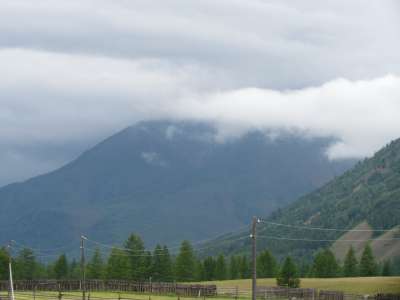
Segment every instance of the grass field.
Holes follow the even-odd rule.
[[[305,278],[301,280],[301,287],[306,288],[312,288],[337,291],[343,291],[347,293],[362,294],[389,293],[400,293],[400,277],[357,277],[355,278],[331,278],[323,279]],[[210,284],[215,284],[220,287],[233,287],[237,286],[240,288],[251,288],[251,279],[245,279],[243,280],[236,280],[216,281],[206,282]],[[276,279],[258,279],[257,284],[261,286],[276,286]]]

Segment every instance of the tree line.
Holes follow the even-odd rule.
[[[157,245],[152,252],[145,250],[143,240],[137,235],[131,234],[124,244],[124,248],[112,248],[110,252],[105,253],[98,248],[89,250],[88,261],[85,265],[86,279],[123,279],[139,281],[168,282],[176,281],[182,282],[220,280],[233,279],[243,279],[251,277],[251,259],[246,255],[234,255],[226,258],[222,253],[216,257],[210,256],[201,259],[197,257],[193,248],[189,241],[183,241],[177,254],[172,255],[167,246]],[[360,259],[356,258],[354,249],[350,248],[342,264],[338,262],[333,253],[330,249],[323,249],[316,254],[311,262],[297,261],[287,256],[281,263],[266,249],[260,252],[257,257],[257,277],[262,278],[277,278],[278,285],[299,286],[299,277],[314,277],[319,278],[369,276],[388,276],[400,273],[400,258],[382,263],[377,263],[370,246],[366,245]],[[70,261],[65,254],[61,254],[55,261],[46,264],[39,262],[33,250],[23,247],[16,256],[12,258],[15,279],[81,279],[81,264],[74,258]],[[0,252],[0,280],[8,280],[8,263],[9,257],[6,249],[2,248]]]

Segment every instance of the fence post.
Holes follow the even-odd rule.
[[[238,298],[238,286],[236,286],[235,291],[235,300],[239,299]]]

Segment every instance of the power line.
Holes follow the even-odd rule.
[[[136,254],[124,253],[125,251],[129,253],[130,249],[122,248],[113,248],[119,250],[123,253],[115,253],[112,255],[127,257],[146,257],[150,255],[153,256],[160,256],[171,255],[171,253],[156,253],[146,250],[137,250],[142,252],[140,254]],[[220,245],[208,246],[209,247],[195,248],[191,250],[194,252],[198,252],[203,250],[207,250],[219,247],[221,245],[219,244]],[[104,254],[108,254],[103,251],[103,250],[91,248],[89,247],[85,247],[85,249],[91,252],[99,251],[100,253]],[[233,242],[240,240],[246,239],[250,238],[248,236],[244,236],[233,240],[227,241],[225,241],[230,243]]]
[[[134,252],[138,252],[147,251],[154,252],[156,249],[153,250],[149,249],[140,250],[127,248],[108,244],[91,239],[87,238],[86,240],[93,243],[103,247],[111,249],[115,249],[123,251]],[[212,238],[205,239],[196,241],[191,243],[192,247],[194,245],[202,244],[213,241],[215,239],[219,237],[227,236],[232,235],[236,235],[247,230],[249,230],[249,225],[246,225],[239,227],[238,231],[233,233],[234,232],[230,232],[222,234],[221,234]],[[170,250],[175,249],[179,249],[181,246],[180,244],[178,245],[167,248]],[[164,249],[161,249],[157,251],[161,251]]]
[[[75,245],[75,241],[70,243],[59,247],[43,249],[44,248],[34,248],[30,246],[14,241],[14,244],[16,244],[12,247],[23,249],[29,249],[34,251],[45,252],[49,252],[58,251],[61,249],[67,249],[71,248]]]
[[[294,238],[283,237],[271,236],[262,236],[258,235],[257,237],[260,238],[278,240],[300,241],[313,242],[359,242],[378,241],[388,241],[399,240],[400,242],[400,238],[391,238],[379,239],[381,238],[373,239],[354,239],[348,240],[336,239],[338,240],[332,239],[314,239]]]
[[[311,227],[298,225],[294,225],[279,223],[262,220],[260,220],[261,222],[266,224],[284,227],[299,229],[311,230],[328,231],[349,232],[387,232],[396,230],[399,225],[397,225],[390,229],[345,229],[329,228]]]

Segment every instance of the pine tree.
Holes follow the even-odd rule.
[[[351,246],[347,253],[344,261],[343,272],[345,277],[354,277],[358,275],[358,263],[353,247]]]
[[[204,280],[209,281],[216,279],[216,272],[215,274],[216,268],[216,262],[213,257],[210,256],[203,260],[204,276]]]
[[[165,244],[162,250],[161,262],[162,266],[162,276],[161,274],[162,281],[166,282],[170,282],[174,280],[173,271],[173,265],[171,257],[167,246]]]
[[[257,258],[257,276],[261,278],[272,278],[276,276],[276,272],[277,264],[275,259],[272,255],[268,250],[264,250]]]
[[[243,279],[250,278],[251,272],[250,264],[246,256],[241,256],[239,259],[239,268],[240,278]]]
[[[108,259],[107,266],[107,270],[106,275],[107,279],[128,279],[130,276],[130,268],[129,270],[130,265],[129,264],[130,262],[127,257],[125,251],[120,250],[115,248],[113,248]]]
[[[152,275],[152,271],[153,259],[152,255],[150,251],[146,251],[143,257],[142,263],[140,271],[141,276],[142,280],[149,280]]]
[[[126,255],[127,255],[130,267],[130,278],[137,281],[142,281],[146,279],[146,272],[147,266],[146,255],[145,251],[144,244],[139,235],[131,234],[125,243],[125,248],[130,250],[126,250]]]
[[[68,262],[65,254],[63,254],[59,256],[54,265],[54,272],[55,278],[59,280],[68,278]]]
[[[99,249],[97,248],[94,253],[90,261],[87,266],[87,278],[90,279],[103,279],[105,274],[103,273],[105,272],[104,268],[105,268],[103,260]]]
[[[391,267],[392,271],[392,275],[400,276],[400,256],[397,256],[392,259]]]
[[[317,254],[314,259],[313,270],[313,274],[315,277],[322,278],[330,278],[335,277],[338,275],[339,267],[335,257],[331,250],[327,249],[326,249],[317,253]]]
[[[68,278],[71,279],[77,280],[81,278],[81,273],[80,264],[76,261],[75,257],[70,264],[69,269],[69,274]]]
[[[153,255],[152,272],[152,276],[154,281],[164,281],[163,274],[163,268],[164,268],[162,260],[163,260],[163,248],[160,246],[162,245],[157,244],[154,250]]]
[[[238,258],[236,256],[232,255],[230,258],[229,269],[229,278],[232,279],[237,279],[240,277],[239,266]]]
[[[8,268],[9,258],[8,253],[5,248],[0,248],[0,280],[7,280],[8,278]]]
[[[298,272],[296,266],[291,258],[292,257],[287,257],[284,262],[277,278],[277,283],[279,286],[283,286],[292,288],[296,288],[300,286],[300,280],[298,276]]]
[[[31,249],[25,248],[19,252],[19,253],[15,260],[15,271],[14,273],[15,279],[21,279],[30,280],[34,279],[37,272],[37,264],[34,253]]]
[[[360,275],[365,277],[369,276],[373,276],[377,275],[377,265],[371,248],[369,244],[367,244],[364,249],[362,255],[360,262]]]
[[[180,251],[176,259],[175,268],[176,280],[183,282],[189,282],[195,280],[195,274],[196,260],[194,256],[193,249],[189,241],[186,240],[181,243]]]
[[[304,277],[310,277],[310,273],[312,273],[312,269],[310,265],[307,260],[302,260],[300,264],[299,265],[299,277],[303,278]]]
[[[391,266],[390,260],[385,260],[383,265],[382,272],[382,276],[390,276],[392,275]]]
[[[220,254],[217,259],[216,261],[215,272],[215,276],[217,280],[225,280],[227,277],[227,269],[224,255],[222,254]]]
[[[205,281],[207,280],[205,275],[205,271],[203,263],[200,259],[197,259],[196,262],[195,280],[200,282],[201,281]]]

